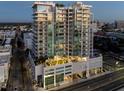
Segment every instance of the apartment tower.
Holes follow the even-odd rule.
[[[33,5],[33,50],[32,48],[34,55],[35,58],[39,58],[41,56],[46,56],[50,55],[49,56],[53,55],[54,49],[54,44],[53,46],[54,42],[53,44],[54,40],[54,17],[53,19],[54,15],[54,10],[55,4],[51,2],[35,2]]]
[[[93,54],[93,32],[91,31],[90,24],[91,20],[92,22],[91,13],[91,6],[83,4],[82,2],[76,2],[71,6],[65,7],[64,5],[60,4],[55,4],[51,2],[35,2],[33,6],[33,13],[34,18],[33,29],[34,36],[33,37],[33,46],[34,56],[38,58],[41,56],[52,56],[56,55],[63,56],[81,56],[91,57]]]

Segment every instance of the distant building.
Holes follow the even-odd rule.
[[[97,22],[93,21],[95,22],[91,22],[90,28],[94,34],[95,33],[99,30],[98,29]]]
[[[6,82],[8,78],[8,70],[10,61],[11,49],[10,48],[2,47],[1,45],[0,50],[0,86],[3,86],[1,85],[6,84]]]
[[[32,23],[29,22],[25,23],[21,23],[23,22],[18,23],[14,22],[16,23],[12,22],[14,23],[0,23],[0,30],[8,31],[12,31],[17,29],[17,27],[20,27],[21,31],[25,31],[33,29],[31,28],[32,24]]]
[[[3,46],[7,48],[7,47],[10,48],[11,46],[10,42],[11,44],[11,38],[12,40],[15,36],[15,31],[1,31],[0,34],[1,39],[0,37],[1,41],[0,44],[1,42],[1,46]]]
[[[98,21],[97,22],[97,26],[100,30],[101,28],[101,27],[106,23]]]
[[[3,40],[5,39],[5,35],[4,32],[0,32],[0,39]]]
[[[15,31],[6,31],[2,30],[1,32],[0,30],[0,39],[13,38],[15,37]]]
[[[32,35],[33,37],[32,32],[28,31],[26,32],[24,32],[23,35],[24,42],[25,46],[25,48],[32,49]]]
[[[124,20],[118,20],[120,21],[116,21],[116,28],[120,30],[124,31]]]
[[[11,53],[11,48],[12,50],[11,45],[11,38],[12,40],[15,36],[15,31],[6,31],[2,30],[1,33],[3,34],[0,34],[1,35],[3,35],[5,37],[1,39],[3,39],[1,46],[0,44],[0,87],[4,87],[3,86],[5,87],[6,84],[8,79],[8,73],[10,61]]]
[[[4,31],[5,37],[8,38],[14,38],[15,36],[15,31]]]

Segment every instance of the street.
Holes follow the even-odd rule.
[[[103,56],[103,67],[106,69],[114,71],[124,67],[124,61],[122,60],[118,60],[121,58],[119,57],[118,57],[114,54],[110,54],[109,52],[104,55]]]
[[[115,91],[123,87],[124,87],[124,77],[122,78],[121,78],[113,82],[106,84],[106,86],[102,86],[93,90],[97,91]]]
[[[28,91],[32,90],[32,82],[30,74],[28,70],[28,67],[26,66],[27,62],[24,56],[23,51],[21,51],[17,49],[16,51],[19,53],[15,53],[11,59],[11,61],[9,73],[9,79],[7,83],[7,90],[28,90]]]
[[[29,64],[30,64],[28,59],[27,58],[25,54],[25,51],[23,47],[23,42],[20,36],[18,36],[17,38],[16,36],[15,42],[12,44],[15,46],[17,45],[17,47],[15,47],[11,46],[13,47],[12,49],[13,51],[10,63],[9,73],[8,77],[7,86],[7,90],[9,91],[16,90],[20,90],[29,91],[33,90],[32,82],[31,73],[29,69],[31,68],[29,68]]]
[[[123,71],[124,73],[124,69],[121,70],[117,71],[116,71],[112,73],[104,75],[105,76],[101,76],[88,81],[79,83],[77,84],[75,84],[65,88],[59,89],[61,91],[84,91],[97,90],[97,88],[99,88],[101,86],[105,86],[110,83],[114,81],[119,80],[121,78],[123,78],[124,79],[123,75],[124,75]]]

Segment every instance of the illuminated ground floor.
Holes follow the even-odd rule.
[[[76,80],[82,79],[86,79],[93,76],[97,75],[103,72],[102,67],[103,67],[102,64],[102,58],[101,56],[99,57],[93,58],[88,60],[84,62],[71,62],[64,64],[60,64],[58,65],[45,67],[41,64],[37,66],[36,65],[35,72],[35,79],[38,83],[39,86],[45,88],[45,89],[49,89],[54,87],[56,86],[60,86],[67,83],[72,82]]]
[[[67,75],[64,76],[64,73],[59,74],[55,75],[48,76],[44,77],[45,82],[44,83],[44,88],[48,89],[51,88],[55,87],[56,86],[61,86],[63,84],[70,83],[68,82],[73,82],[75,80],[83,79],[87,79],[88,77],[87,78],[87,73],[88,72],[84,71],[81,73],[77,73],[70,75],[65,76]],[[102,68],[100,67],[101,68],[97,68],[89,70],[89,77],[100,74],[101,72],[102,74]]]

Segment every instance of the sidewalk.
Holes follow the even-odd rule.
[[[33,86],[34,91],[49,91],[43,88],[44,87],[39,87]]]
[[[58,86],[47,90],[57,91],[56,90],[70,86],[78,83],[90,80],[103,75],[108,74],[113,72],[111,71],[106,71],[108,72],[104,72],[100,74],[90,77],[86,79],[82,79],[73,81],[74,82],[69,82],[60,86]]]

